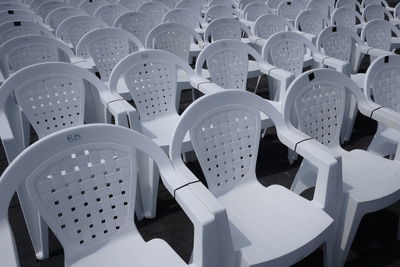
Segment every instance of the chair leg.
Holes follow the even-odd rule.
[[[29,196],[25,186],[21,186],[17,191],[20,203],[27,226],[32,243],[37,259],[40,260],[45,259],[49,257],[48,234],[48,227],[46,223],[42,219],[38,211],[32,202]]]
[[[346,196],[342,210],[337,236],[338,239],[336,244],[335,251],[335,258],[334,267],[340,267],[344,265],[359,225],[362,218],[362,215],[359,209],[357,202],[352,199],[348,196]]]
[[[348,104],[346,104],[345,119],[343,122],[343,124],[341,136],[341,142],[349,141],[351,136],[354,124],[357,114],[358,111],[356,102],[355,97],[351,95],[350,100]]]
[[[334,256],[334,249],[335,241],[333,237],[332,239],[327,241],[323,246],[323,251],[324,263],[324,267],[331,267],[333,266]]]
[[[254,94],[256,94],[259,86],[259,84],[261,80],[262,75],[260,75],[257,80],[256,86],[255,87]]]

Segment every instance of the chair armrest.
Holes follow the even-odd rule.
[[[359,45],[358,48],[362,54],[363,53],[364,55],[368,55],[376,57],[384,56],[389,55],[393,55],[394,53],[389,51],[381,50],[383,49],[374,48],[363,45]]]
[[[209,94],[221,91],[221,90],[225,90],[223,88],[204,78],[197,76],[191,76],[190,78],[189,76],[191,86],[204,94]]]
[[[115,120],[115,124],[118,125],[137,130],[140,132],[141,127],[139,126],[140,124],[139,119],[139,115],[136,109],[126,101],[122,99],[107,103],[107,108],[110,113],[114,116]]]
[[[301,35],[311,42],[314,43],[315,43],[315,42],[317,38],[318,37],[312,34],[296,30],[293,32],[295,32]]]
[[[347,75],[348,76],[349,76],[351,72],[351,68],[350,63],[339,59],[328,56],[325,55],[320,53],[317,53],[313,55],[313,57],[315,60],[317,62],[325,66],[327,66]]]

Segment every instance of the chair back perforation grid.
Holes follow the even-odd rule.
[[[322,44],[324,49],[324,54],[325,54],[332,57],[340,59],[344,61],[350,62],[352,49],[353,46],[351,37],[343,33],[339,32],[332,32],[332,33],[328,35],[322,40]]]
[[[297,76],[302,73],[304,63],[304,59],[305,49],[304,45],[295,40],[285,40],[278,43],[271,47],[270,54],[273,65],[284,69],[293,73]]]
[[[172,53],[178,56],[187,62],[189,61],[190,44],[192,37],[190,34],[181,31],[177,31],[172,29],[164,32],[159,35],[154,39],[155,49],[159,49],[167,51]]]
[[[400,112],[400,69],[396,67],[392,66],[390,68],[386,68],[382,70],[376,75],[374,80],[372,84],[372,91],[374,98],[374,102],[378,104],[389,108],[397,112]]]

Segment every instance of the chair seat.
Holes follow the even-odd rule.
[[[115,266],[122,267],[129,267],[133,266],[138,267],[148,267],[173,266],[175,267],[188,266],[170,247],[166,242],[160,239],[154,239],[146,242],[138,235],[126,238],[118,239],[118,242],[112,242],[88,256],[83,258],[70,267],[86,267],[90,266],[105,267]]]
[[[363,150],[354,150],[350,152],[342,152],[343,174],[343,190],[351,195],[352,198],[358,202],[366,202],[376,200],[387,197],[399,191],[400,189],[400,162],[390,160],[374,155]]]
[[[256,181],[235,188],[228,193],[219,197],[220,202],[226,207],[236,250],[240,250],[242,257],[241,261],[251,265],[264,262],[269,262],[270,266],[287,266],[296,262],[304,256],[304,248],[309,252],[311,247],[318,248],[326,237],[325,232],[333,222],[332,218],[316,205],[283,187],[278,185],[273,185],[265,188]]]

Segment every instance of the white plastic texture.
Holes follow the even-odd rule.
[[[136,51],[144,49],[143,44],[133,35],[119,28],[98,28],[100,29],[95,29],[85,34],[80,40],[77,46],[76,52],[77,56],[81,57],[84,59],[90,57],[92,58],[100,74],[101,80],[108,81],[111,73],[116,64],[127,55]]]
[[[256,3],[261,3],[265,4],[265,0],[239,0],[237,5],[238,9],[243,11],[249,4]]]
[[[228,39],[241,40],[244,35],[251,38],[253,35],[247,26],[235,19],[231,18],[219,18],[209,23],[205,31],[204,36],[205,43],[213,42],[219,40],[224,39]]]
[[[177,3],[175,7],[176,8],[187,8],[192,10],[192,12],[198,16],[201,16],[202,10],[202,6],[201,1],[193,0],[182,0],[178,2]]]
[[[78,8],[79,4],[84,0],[69,0],[69,3],[70,5],[75,7]]]
[[[204,18],[207,24],[208,23],[209,23],[216,19],[221,18],[234,18],[235,16],[235,12],[233,8],[227,5],[217,5],[208,9],[205,14]]]
[[[357,106],[362,114],[395,129],[400,129],[400,114],[376,104],[367,99],[359,88],[348,76],[330,69],[318,69],[306,72],[297,78],[289,87],[284,104],[283,114],[287,122],[293,122],[292,118],[296,117],[298,126],[301,130],[320,142],[342,157],[343,175],[343,196],[338,195],[337,202],[340,212],[336,218],[338,225],[336,236],[336,242],[333,266],[343,266],[361,219],[366,214],[387,207],[400,199],[400,181],[396,178],[400,173],[400,163],[379,157],[368,152],[359,150],[346,151],[340,147],[339,134],[346,102],[350,99],[345,96],[349,93],[354,96],[357,102]],[[318,184],[314,168],[306,159],[301,165],[292,185],[291,190],[299,194],[308,188]]]
[[[0,44],[2,44],[7,41],[16,37],[26,35],[38,35],[43,36],[52,37],[53,35],[50,30],[43,26],[37,23],[29,21],[12,21],[14,22],[9,22],[1,24],[0,27]]]
[[[396,55],[391,55],[389,56],[384,56],[380,57],[373,62],[367,70],[364,88],[365,97],[378,104],[386,107],[400,113],[400,56]],[[378,155],[384,156],[395,155],[400,139],[400,131],[387,127],[378,123],[378,128],[372,141],[368,148],[368,151]],[[396,159],[398,159],[400,155],[396,155]]]
[[[394,18],[400,19],[400,3],[398,3],[395,7],[394,14]]]
[[[165,14],[164,15],[162,21],[164,23],[178,23],[183,24],[190,27],[194,29],[199,29],[200,27],[200,21],[203,19],[200,17],[191,10],[187,8],[176,8],[169,11]]]
[[[32,12],[24,10],[3,10],[5,11],[0,11],[0,25],[8,22],[21,21],[31,21],[35,22],[39,24],[42,23],[41,18],[32,13]]]
[[[176,23],[163,23],[153,28],[149,33],[146,39],[145,47],[148,49],[159,49],[163,50],[168,51],[180,57],[184,60],[188,62],[189,61],[190,49],[193,38],[201,49],[204,45],[203,39],[195,30],[188,26],[182,24]]]
[[[164,4],[160,2],[152,1],[150,2],[146,2],[139,6],[137,11],[140,12],[145,13],[151,17],[153,27],[161,23],[163,15],[168,12],[169,8]]]
[[[26,182],[34,204],[39,210],[63,246],[65,257],[65,266],[126,266],[133,262],[139,267],[173,266],[175,267],[188,266],[163,240],[155,239],[145,242],[137,230],[133,218],[133,210],[137,185],[137,159],[136,150],[148,154],[160,168],[163,181],[171,194],[176,191],[175,197],[193,223],[195,230],[194,250],[198,256],[190,266],[208,266],[212,267],[227,266],[218,264],[219,249],[214,244],[217,227],[212,214],[205,205],[198,201],[192,192],[186,188],[177,189],[184,184],[174,170],[168,158],[160,148],[143,135],[125,128],[107,125],[86,125],[65,130],[37,142],[18,157],[3,174],[0,180],[1,204],[0,218],[1,222],[0,231],[3,240],[0,253],[3,263],[10,267],[19,267],[17,253],[7,214],[8,207],[15,190]],[[226,216],[225,210],[221,210],[219,216]],[[158,257],[153,257],[156,250]]]
[[[137,37],[141,42],[143,44],[145,44],[146,38],[151,29],[154,27],[153,22],[151,15],[145,13],[139,12],[129,12],[122,15],[116,19],[113,26],[116,27],[121,28]]]
[[[306,135],[294,129],[288,128],[279,112],[267,101],[252,93],[235,90],[229,90],[204,96],[188,107],[182,115],[173,137],[170,148],[170,158],[177,172],[190,183],[199,180],[184,164],[181,158],[183,137],[189,132],[193,146],[206,179],[211,194],[205,190],[202,184],[197,183],[189,186],[204,203],[216,202],[226,208],[234,248],[238,255],[236,263],[229,266],[290,266],[320,246],[324,244],[327,266],[332,260],[333,238],[333,219],[327,214],[335,215],[336,198],[341,190],[340,158],[336,157],[315,141],[305,141],[296,146],[298,142],[305,139]],[[305,157],[311,160],[319,171],[318,195],[311,203],[278,185],[263,187],[257,180],[255,169],[260,137],[260,113],[271,118],[275,125],[280,141],[290,148],[295,148]],[[293,235],[293,232],[301,232],[301,235]]]
[[[124,6],[130,10],[131,11],[137,11],[138,7],[144,3],[148,1],[146,0],[134,0],[136,1],[128,0],[119,0],[118,3]]]
[[[372,5],[368,5],[364,10],[362,14],[364,20],[367,22],[377,19],[380,20],[384,20],[387,18],[389,21],[393,19],[393,17],[391,13],[384,7],[380,5],[374,4],[370,4]]]
[[[369,47],[371,47],[389,51],[391,50],[392,38],[392,32],[396,37],[400,37],[400,30],[393,25],[389,22],[384,20],[372,20],[365,25],[361,33],[361,39],[365,41]]]
[[[33,0],[30,5],[30,9],[34,11],[35,12],[37,12],[40,5],[42,5],[44,3],[54,1],[52,0]],[[61,0],[60,2],[62,2]]]
[[[129,11],[127,8],[122,5],[117,4],[115,5],[106,5],[99,8],[95,11],[94,16],[102,20],[108,25],[111,27],[113,26],[115,20],[120,16]]]
[[[86,15],[87,14],[83,11],[74,7],[68,6],[70,7],[60,7],[53,10],[45,17],[45,23],[47,24],[54,29],[57,30],[58,27],[64,20],[74,16]]]
[[[329,0],[311,0],[307,5],[307,9],[316,11],[322,16],[326,19],[328,19],[329,18],[332,7],[329,2]]]
[[[363,27],[365,24],[365,22],[363,18],[358,12],[351,8],[345,7],[340,7],[333,12],[331,20],[334,25],[346,27],[355,32],[358,32],[358,29]]]
[[[277,14],[289,20],[289,21],[294,22],[296,18],[305,8],[303,5],[296,1],[284,1],[279,5],[277,10]]]
[[[59,38],[65,42],[70,44],[76,49],[78,43],[81,38],[88,32],[94,29],[105,27],[108,27],[104,22],[96,18],[88,16],[74,16],[64,20],[59,26],[56,31],[56,37]]]
[[[325,28],[330,25],[330,21],[325,17],[322,15],[320,11],[314,10],[305,10],[298,15],[295,21],[295,27],[300,31],[308,33],[313,35],[316,36]],[[321,1],[325,1],[327,0],[323,0]]]
[[[271,8],[275,10],[277,10],[279,5],[285,1],[286,0],[267,0],[267,5]]]
[[[274,34],[279,32],[288,31],[294,31],[295,29],[294,27],[289,21],[282,17],[278,15],[265,15],[260,17],[256,20],[254,27],[253,32],[256,36],[257,36],[263,39],[267,39]]]
[[[78,8],[84,11],[89,15],[92,16],[94,16],[95,11],[102,6],[110,4],[105,0],[84,0],[79,4]]]
[[[69,6],[66,3],[58,1],[51,1],[43,3],[39,6],[37,11],[36,13],[43,18],[43,21],[49,13],[53,10],[57,8],[62,7]]]
[[[233,8],[235,4],[235,2],[231,0],[210,0],[212,1],[208,1],[208,9],[209,9],[215,6],[221,5],[225,5]]]
[[[170,9],[176,8],[175,7],[175,6],[177,2],[178,1],[172,0],[154,0],[157,2],[163,3],[165,5]]]
[[[346,7],[361,13],[362,12],[362,8],[360,3],[358,1],[350,0],[338,0],[335,5],[336,7],[337,8]]]
[[[70,62],[74,57],[72,50],[62,42],[54,38],[36,35],[26,35],[13,38],[4,43],[0,47],[0,52],[1,70],[3,77],[7,78],[13,73],[27,66],[38,63],[53,61]]]
[[[271,14],[273,14],[273,10],[266,5],[266,3],[249,3],[243,11],[243,16],[246,20],[254,22],[260,17],[264,15]]]
[[[386,10],[393,12],[394,9],[389,7],[388,3],[384,0],[364,0],[361,2],[361,6],[365,9],[370,5],[379,5],[383,6]]]
[[[21,3],[13,2],[7,2],[3,3],[0,3],[0,11],[15,10],[19,10],[30,11],[28,7],[27,7]]]

